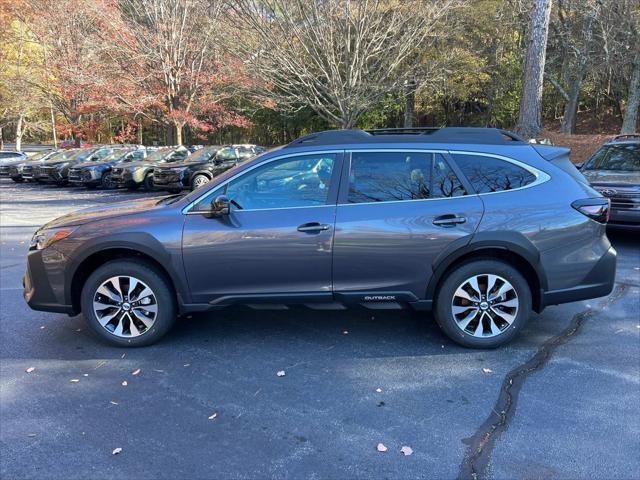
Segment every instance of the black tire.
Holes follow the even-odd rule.
[[[203,174],[197,174],[192,178],[191,185],[191,189],[192,191],[199,187],[200,186],[205,185],[205,184],[210,182],[211,180],[207,175]],[[203,181],[205,182],[198,185],[197,186],[198,183]]]
[[[150,172],[145,175],[143,182],[144,189],[147,191],[151,191],[154,190],[153,176],[153,172]]]
[[[112,175],[110,172],[106,172],[102,174],[101,178],[101,182],[100,184],[102,189],[107,190],[111,190],[117,188],[116,184],[113,180]]]
[[[21,183],[25,180],[23,178],[19,177],[12,177],[11,179],[16,183]]]
[[[88,277],[82,289],[81,296],[81,306],[84,317],[90,328],[102,339],[113,345],[123,347],[137,347],[149,345],[155,343],[168,332],[176,321],[177,306],[174,292],[168,280],[157,268],[146,262],[135,259],[129,258],[125,260],[115,260],[108,262],[97,269]],[[101,325],[93,307],[93,302],[97,289],[108,279],[115,276],[131,276],[143,282],[152,290],[157,301],[157,312],[155,320],[149,329],[138,336],[128,338],[116,336]]]
[[[512,340],[525,325],[530,315],[532,307],[532,301],[530,288],[527,282],[517,269],[505,262],[489,259],[477,259],[461,264],[447,274],[437,291],[434,315],[437,322],[446,335],[455,342],[466,347],[477,348],[494,348],[505,344]],[[517,296],[518,305],[512,324],[505,324],[499,316],[495,322],[502,322],[501,333],[494,336],[482,337],[475,336],[460,327],[452,311],[452,304],[456,291],[466,280],[478,275],[482,276],[487,274],[496,275],[510,283]],[[481,329],[488,334],[491,326],[486,322],[491,319],[487,317]],[[472,328],[479,323],[475,319],[467,328]],[[488,310],[486,314],[495,317],[491,312],[495,310]],[[465,318],[467,312],[457,315]],[[482,291],[483,284],[479,283]]]

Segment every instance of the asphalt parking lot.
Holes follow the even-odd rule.
[[[0,179],[0,384],[0,478],[329,478],[485,478],[640,479],[640,242],[637,235],[612,232],[610,236],[619,254],[617,285],[611,297],[549,308],[532,319],[518,339],[505,348],[491,351],[467,350],[448,341],[428,316],[407,312],[359,311],[326,312],[301,310],[275,311],[232,310],[184,318],[164,340],[152,347],[124,350],[104,345],[87,330],[82,318],[30,311],[22,299],[21,283],[29,239],[41,224],[67,212],[92,205],[157,194],[91,191],[24,185]],[[408,445],[414,453],[405,457],[399,449]],[[376,450],[378,442],[389,448],[383,453]]]

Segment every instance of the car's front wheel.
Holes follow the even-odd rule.
[[[532,305],[531,293],[528,283],[518,270],[505,262],[487,259],[479,259],[462,264],[450,272],[441,285],[436,296],[435,318],[442,329],[453,341],[465,346],[476,348],[493,348],[505,344],[514,338],[522,328],[530,316]]]
[[[166,334],[175,321],[177,312],[175,297],[168,281],[156,268],[147,263],[132,259],[110,261],[93,272],[85,282],[81,295],[81,305],[84,316],[88,324],[100,337],[117,346],[137,347],[152,344]]]
[[[192,190],[194,190],[202,186],[207,184],[210,180],[208,176],[203,174],[199,174],[195,175],[192,181]]]

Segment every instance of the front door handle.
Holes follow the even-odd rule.
[[[330,225],[326,224],[321,224],[317,222],[306,223],[298,226],[297,230],[301,232],[310,233],[317,233],[323,231],[329,230]]]
[[[466,217],[453,214],[445,214],[447,215],[442,215],[435,218],[432,223],[437,226],[448,227],[452,227],[458,224],[466,223]]]

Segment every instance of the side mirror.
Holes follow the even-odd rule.
[[[230,211],[230,201],[228,197],[224,195],[219,195],[212,201],[211,206],[211,212],[212,216],[219,217],[229,215]]]
[[[582,163],[576,163],[575,166],[578,170],[582,169],[583,165],[584,167],[584,162],[580,162]]]

